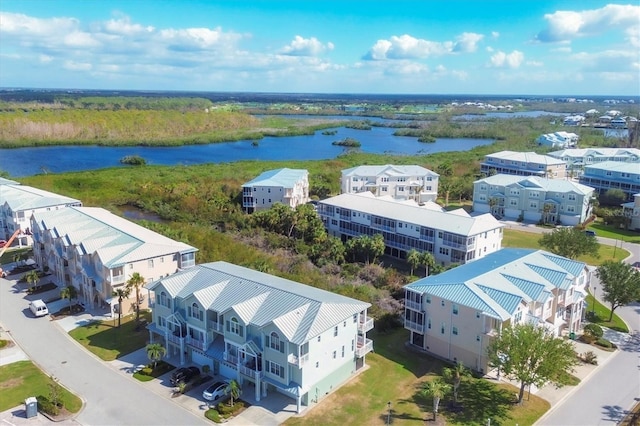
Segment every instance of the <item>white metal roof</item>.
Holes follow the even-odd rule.
[[[246,324],[250,324],[260,327],[273,323],[281,330],[288,340],[296,344],[301,344],[370,307],[370,304],[296,282],[221,261],[198,265],[150,284],[146,287],[153,291],[166,290],[172,298],[187,299],[193,296],[206,308],[227,315],[231,310]]]
[[[301,180],[305,179],[308,175],[308,171],[303,169],[296,169],[283,168],[279,169],[264,172],[257,177],[242,186],[265,186],[289,188],[293,188]]]
[[[399,221],[449,232],[459,235],[468,236],[476,235],[480,233],[503,227],[504,226],[489,213],[473,217],[458,211],[453,212],[441,211],[379,198],[368,192],[361,193],[346,193],[320,201],[319,203],[340,208],[344,208]]]
[[[423,167],[416,165],[364,165],[342,170],[342,176],[376,176],[380,175],[399,176],[424,176],[428,175],[435,176],[440,176],[436,173]]]
[[[548,192],[558,192],[565,193],[572,192],[587,195],[592,193],[595,190],[591,187],[568,180],[560,179],[551,179],[534,176],[530,176],[526,177],[506,174],[497,174],[492,176],[475,181],[473,185],[480,183],[484,183],[488,185],[505,186],[517,185],[524,188],[536,188]]]
[[[583,158],[588,156],[603,157],[636,156],[640,161],[640,149],[636,148],[581,148],[567,149],[551,152],[547,155],[559,158],[567,157],[572,158]]]
[[[24,185],[4,184],[0,184],[0,204],[7,203],[13,212],[22,211],[27,211],[49,207],[64,206],[71,204],[81,204],[80,200],[75,199],[36,188]]]
[[[559,159],[544,155],[538,154],[534,152],[519,152],[506,150],[487,155],[485,158],[499,159],[513,161],[537,164],[556,165],[564,164],[565,162]]]

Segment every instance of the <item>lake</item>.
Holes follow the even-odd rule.
[[[60,146],[8,149],[0,149],[0,170],[6,171],[13,177],[27,176],[44,173],[60,173],[123,166],[119,162],[122,157],[129,155],[137,155],[146,159],[148,164],[157,165],[190,165],[208,163],[222,163],[246,160],[272,160],[276,161],[297,160],[318,160],[335,158],[347,150],[343,147],[332,145],[332,142],[349,137],[358,140],[362,145],[359,150],[366,153],[404,155],[422,155],[439,152],[456,151],[465,151],[481,145],[491,144],[495,140],[487,139],[437,139],[435,143],[419,143],[415,137],[402,137],[392,135],[396,129],[381,127],[374,127],[370,130],[358,130],[341,127],[327,130],[337,130],[337,135],[323,135],[321,130],[312,135],[284,137],[267,137],[258,141],[258,146],[254,146],[250,140],[200,145],[187,145],[175,147],[144,147]]]

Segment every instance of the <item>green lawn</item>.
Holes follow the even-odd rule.
[[[0,258],[0,266],[6,264],[14,262],[14,259],[15,255],[19,254],[21,255],[27,253],[32,253],[32,251],[31,247],[27,247],[23,248],[17,248],[7,249],[7,250]]]
[[[612,321],[608,321],[611,312],[609,308],[596,300],[595,303],[595,317],[590,316],[594,309],[594,297],[589,293],[586,298],[587,306],[586,310],[589,315],[588,317],[589,321],[614,330],[628,333],[629,331],[627,327],[620,317],[614,313]]]
[[[593,222],[586,228],[596,232],[597,236],[609,238],[626,242],[640,244],[640,232],[629,231],[621,229],[618,229],[612,226],[607,226],[600,222]]]
[[[40,370],[30,361],[20,361],[9,364],[0,367],[0,411],[4,411],[19,406],[24,406],[25,399],[32,396],[49,396],[49,389],[48,384],[50,381],[49,377]],[[73,413],[78,412],[82,406],[82,402],[79,398],[63,388],[61,398],[66,409]]]
[[[515,247],[539,249],[542,248],[537,241],[541,238],[540,234],[510,229],[505,228],[502,243],[503,247]],[[622,260],[631,254],[627,250],[617,247],[601,244],[598,258],[591,256],[580,256],[577,260],[584,262],[590,265],[598,266],[607,260]]]
[[[420,395],[420,389],[425,381],[433,379],[441,372],[443,365],[442,361],[417,353],[411,352],[404,346],[409,334],[406,330],[398,329],[390,333],[372,333],[376,352],[368,354],[366,359],[369,368],[323,400],[303,417],[286,420],[286,425],[375,425],[386,424],[387,402],[391,402],[391,419],[393,425],[419,424],[431,415],[431,400]],[[447,424],[462,425],[485,425],[487,417],[492,419],[492,425],[508,424],[531,425],[549,409],[549,403],[533,395],[521,407],[512,404],[513,396],[517,389],[506,384],[497,385],[483,379],[468,379],[460,387],[460,400],[466,409],[459,413],[448,412],[446,408],[449,398],[442,400],[440,411],[446,418]]]
[[[79,327],[69,332],[69,335],[90,351],[105,361],[110,361],[144,347],[147,343],[149,337],[148,330],[142,328],[138,331],[135,330],[136,326],[135,315],[122,317],[122,323],[120,328],[117,328],[117,317],[112,320],[91,323],[85,326]],[[144,318],[150,323],[152,315],[148,312],[141,312],[141,319]]]

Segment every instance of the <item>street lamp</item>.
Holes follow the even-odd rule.
[[[594,290],[593,297],[592,314],[595,318],[595,309],[596,293],[597,287],[595,286],[593,288]]]
[[[388,412],[386,425],[390,425],[391,407],[391,402],[390,400],[387,404]]]

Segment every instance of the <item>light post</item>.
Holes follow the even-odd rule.
[[[391,407],[391,402],[390,400],[387,404],[387,406],[388,412],[386,425],[390,425]]]
[[[596,295],[597,287],[595,286],[593,287],[594,291],[593,296],[592,313],[592,316],[595,317],[595,309]]]

